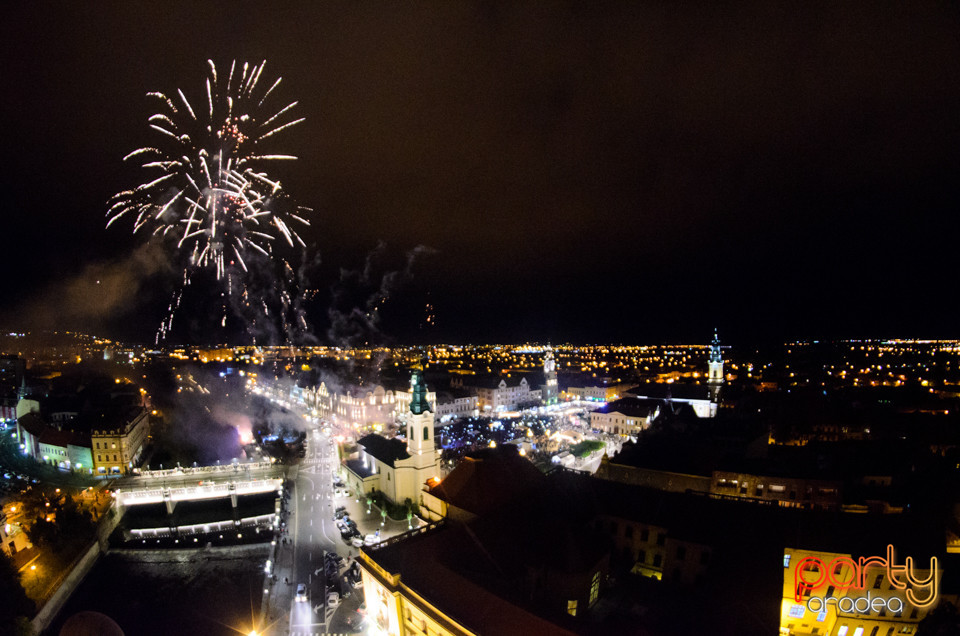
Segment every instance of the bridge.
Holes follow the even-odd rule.
[[[272,492],[282,493],[284,469],[270,462],[168,469],[156,471],[145,471],[122,480],[113,492],[119,507],[164,503],[171,515],[177,502],[226,498],[230,497],[233,507],[237,507],[237,496]]]
[[[183,487],[169,487],[138,489],[129,490],[119,489],[115,491],[116,500],[120,506],[140,505],[167,502],[171,512],[174,503],[179,501],[213,499],[230,497],[236,506],[235,498],[240,495],[262,494],[275,490],[279,495],[282,491],[282,479],[274,478],[242,481],[232,481],[225,483],[214,483]]]

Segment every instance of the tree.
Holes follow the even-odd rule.
[[[38,547],[51,547],[56,545],[60,535],[57,525],[54,522],[48,521],[43,517],[37,516],[32,524],[25,529],[27,536],[32,544]]]

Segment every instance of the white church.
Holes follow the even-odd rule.
[[[415,504],[420,505],[420,493],[428,480],[440,477],[439,456],[433,437],[435,417],[427,398],[427,388],[419,370],[415,370],[411,379],[412,397],[406,421],[407,431],[406,442],[396,438],[388,439],[377,434],[369,434],[357,441],[360,448],[359,456],[344,463],[347,483],[358,492],[367,493],[377,489],[394,503],[401,504],[408,499]]]

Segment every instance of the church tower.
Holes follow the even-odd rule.
[[[541,397],[543,405],[550,405],[558,403],[558,387],[556,367],[552,347],[548,344],[543,367],[545,382],[542,388]]]
[[[720,390],[724,382],[723,369],[723,359],[721,351],[720,342],[716,329],[711,343],[708,361],[708,378],[707,383],[709,387],[711,401],[715,403],[719,401]]]
[[[435,468],[437,461],[436,449],[434,439],[434,415],[427,399],[427,388],[420,369],[415,369],[411,379],[412,398],[410,408],[410,414],[407,419],[407,452],[414,458],[416,469]]]

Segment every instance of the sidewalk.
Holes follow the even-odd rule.
[[[295,585],[293,578],[294,545],[288,531],[290,521],[289,508],[286,503],[296,496],[295,487],[292,492],[285,491],[291,497],[283,503],[280,521],[288,523],[287,528],[274,530],[274,538],[271,543],[272,549],[269,559],[271,564],[269,573],[265,572],[262,601],[260,612],[260,633],[274,635],[287,633],[289,614],[288,610],[295,593]]]
[[[409,528],[407,520],[395,520],[387,516],[384,521],[380,510],[375,503],[371,505],[368,512],[365,495],[358,499],[355,495],[351,497],[333,497],[333,508],[344,506],[350,518],[357,524],[357,528],[365,537],[370,534],[378,534],[381,541],[427,524],[416,515],[411,520]],[[338,542],[338,552],[341,556],[356,557],[360,549],[346,544],[341,538]]]

